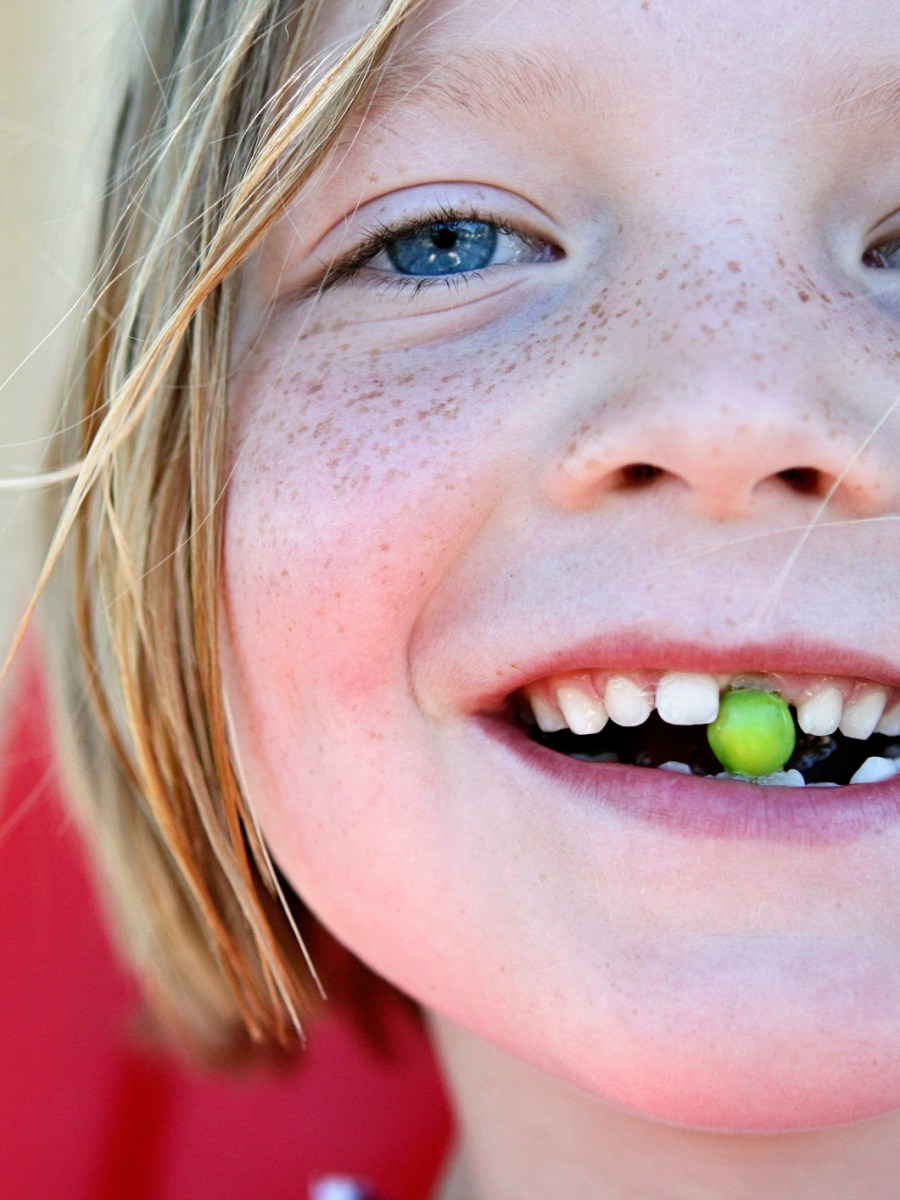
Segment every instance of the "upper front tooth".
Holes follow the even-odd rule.
[[[609,717],[618,725],[624,727],[638,726],[646,721],[653,709],[653,701],[639,684],[626,676],[612,676],[607,683],[604,694],[604,704]]]
[[[586,691],[574,686],[564,686],[557,689],[557,701],[569,727],[572,732],[581,735],[593,734],[601,731],[607,723],[608,715],[603,703],[599,698],[589,695]]]
[[[874,687],[853,698],[850,703],[845,705],[839,728],[845,736],[857,739],[866,739],[872,735],[882,716],[888,699],[888,692],[883,688]]]
[[[660,716],[665,722],[675,725],[709,724],[717,718],[719,706],[719,687],[716,679],[710,675],[673,672],[663,676],[658,682],[656,694],[656,706]]]
[[[843,710],[843,694],[837,687],[828,686],[823,688],[814,695],[797,705],[797,720],[801,731],[814,736],[827,736],[834,733],[840,724]]]

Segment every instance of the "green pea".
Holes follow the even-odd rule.
[[[750,689],[735,689],[725,693],[721,699],[718,717],[707,727],[709,745],[722,766],[731,773],[754,777],[767,775],[781,770],[792,754],[796,743],[796,730],[788,705],[781,696],[775,693]]]

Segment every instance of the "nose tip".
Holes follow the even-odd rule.
[[[737,395],[734,399],[676,406],[672,401],[642,402],[633,397],[619,407],[627,416],[616,415],[614,403],[598,405],[592,419],[583,422],[545,474],[545,490],[554,504],[573,509],[591,507],[608,495],[651,491],[675,506],[716,521],[734,520],[792,507],[805,510],[827,501],[830,511],[850,517],[870,517],[897,505],[895,472],[873,429],[848,421],[838,423],[827,420],[824,410],[788,401],[763,401],[752,395]]]

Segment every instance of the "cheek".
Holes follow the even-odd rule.
[[[351,353],[349,344],[312,355],[301,341],[293,350],[278,349],[248,361],[238,374],[233,394],[232,459],[227,507],[226,556],[230,614],[243,642],[252,634],[264,650],[270,669],[287,672],[290,664],[327,659],[336,684],[351,663],[354,688],[364,665],[397,653],[422,610],[426,597],[448,580],[448,565],[465,549],[503,495],[509,459],[522,451],[508,420],[510,395],[516,393],[524,343],[511,343],[505,354],[494,353],[489,371],[479,351],[441,348],[386,354],[377,348]]]

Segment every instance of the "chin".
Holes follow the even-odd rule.
[[[719,1039],[705,1038],[697,1031],[665,1046],[651,1043],[631,1047],[630,1060],[617,1078],[610,1080],[608,1060],[601,1055],[594,1071],[584,1059],[566,1073],[569,1082],[605,1101],[643,1117],[682,1128],[721,1133],[765,1134],[809,1131],[860,1122],[900,1109],[900,1053],[885,1051],[873,1037],[816,1029],[814,1022],[803,1032],[781,1026],[752,1041],[749,1031],[730,1030],[721,1022]]]

